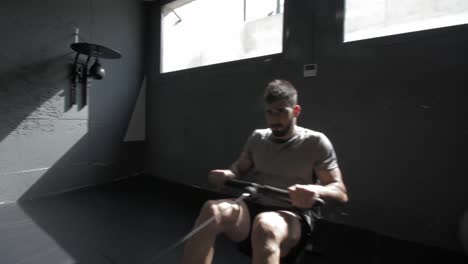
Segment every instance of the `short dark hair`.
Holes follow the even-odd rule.
[[[269,83],[265,89],[264,98],[265,103],[270,104],[278,100],[287,99],[287,100],[291,107],[297,104],[297,95],[298,95],[297,91],[290,81],[282,79],[275,79]]]

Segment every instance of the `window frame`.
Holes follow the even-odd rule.
[[[340,26],[341,33],[339,39],[342,45],[351,46],[388,46],[406,42],[413,42],[413,41],[429,39],[436,37],[440,37],[444,35],[451,34],[458,31],[462,32],[468,30],[468,23],[427,29],[415,31],[404,32],[396,34],[360,39],[349,41],[344,41],[345,34],[346,12],[346,7],[345,1],[351,1],[349,0],[342,0],[336,11],[341,15],[341,21]]]
[[[356,40],[352,41],[344,42],[344,37],[341,38],[342,45],[351,47],[356,46],[388,46],[401,44],[407,42],[423,41],[427,39],[441,38],[445,35],[450,35],[459,32],[465,34],[468,29],[468,24],[461,24],[457,25],[437,28],[429,29],[418,31],[407,32],[403,33],[372,38]]]
[[[158,54],[158,76],[172,78],[170,77],[182,74],[186,74],[209,71],[216,71],[226,69],[234,69],[246,64],[267,63],[271,61],[275,61],[279,60],[284,57],[285,53],[286,53],[287,33],[288,24],[286,19],[288,10],[289,10],[288,6],[289,0],[284,0],[283,15],[282,40],[282,51],[277,53],[270,54],[248,58],[241,59],[230,61],[222,62],[206,65],[183,69],[167,72],[162,72],[162,29],[162,12],[163,6],[179,0],[160,0],[158,11],[160,16],[159,17],[158,29],[159,35],[157,39],[159,41],[158,45],[159,49]],[[192,0],[186,0],[189,2]]]

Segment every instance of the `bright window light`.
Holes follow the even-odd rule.
[[[345,6],[345,20],[344,41],[346,42],[417,31],[464,24],[468,23],[468,0],[347,0]]]
[[[162,73],[226,62],[274,54],[282,52],[283,32],[283,10],[284,0],[177,0],[163,6],[161,20],[161,69]]]

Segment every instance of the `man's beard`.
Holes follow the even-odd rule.
[[[291,120],[284,129],[280,130],[275,130],[271,129],[272,133],[275,137],[282,137],[286,136],[290,129],[292,125],[292,122],[294,121]]]

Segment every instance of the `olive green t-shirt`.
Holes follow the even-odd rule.
[[[295,133],[293,137],[286,141],[282,142],[275,141],[272,137],[271,129],[258,129],[254,131],[248,139],[243,150],[251,161],[253,165],[250,173],[245,177],[249,180],[260,184],[264,184],[279,188],[285,189],[295,184],[315,184],[314,171],[321,170],[330,170],[338,167],[337,157],[331,142],[323,133],[296,126]]]

